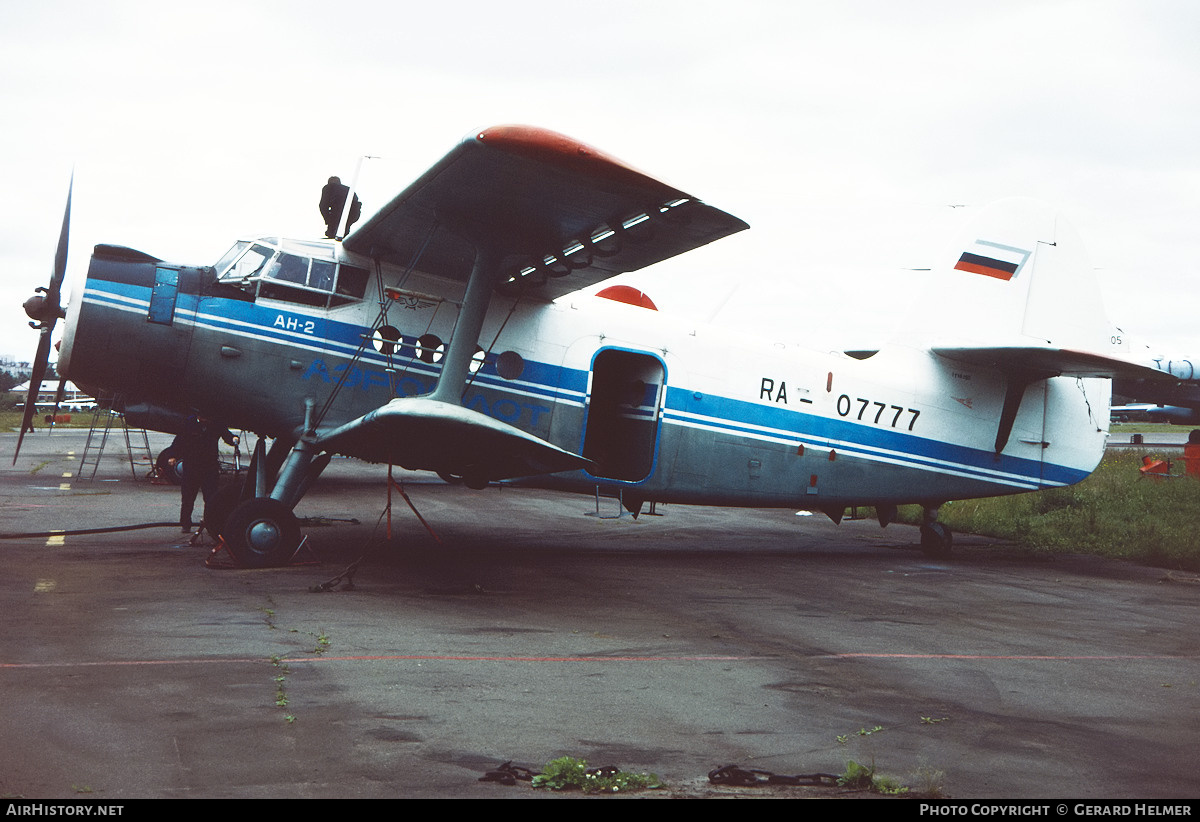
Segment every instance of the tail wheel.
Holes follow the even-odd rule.
[[[939,522],[931,522],[922,525],[920,530],[922,551],[928,556],[936,558],[946,558],[951,555],[952,543],[952,532],[947,526]]]
[[[293,556],[300,541],[300,529],[295,516],[287,506],[273,499],[264,497],[247,500],[235,507],[226,520],[222,532],[226,544],[237,561],[245,567],[259,568],[283,565]]]

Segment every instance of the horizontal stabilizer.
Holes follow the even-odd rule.
[[[584,144],[547,130],[521,126],[504,126],[485,129],[467,138],[422,176],[344,240],[345,249],[464,284],[469,279],[478,244],[498,250],[501,258],[498,287],[549,300],[677,255],[747,228],[747,224]]]
[[[1020,374],[1039,379],[1057,376],[1144,379],[1156,381],[1170,380],[1169,376],[1160,371],[1122,359],[1095,353],[1051,347],[1025,346],[935,346],[932,352],[948,359],[977,366],[993,368],[1005,373]]]
[[[356,420],[319,436],[317,444],[320,448],[374,462],[388,462],[412,470],[432,470],[482,482],[579,469],[591,464],[589,460],[566,451],[521,430],[470,409],[423,397],[409,397],[396,399]]]

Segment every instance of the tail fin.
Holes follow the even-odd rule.
[[[997,346],[1046,346],[1112,354],[1114,330],[1107,318],[1097,282],[1077,234],[1059,212],[1035,200],[1012,197],[985,207],[940,261],[933,278],[935,291],[934,304],[941,308],[933,335],[937,344]]]

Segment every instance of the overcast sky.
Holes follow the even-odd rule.
[[[1176,349],[1199,350],[1200,246],[1200,4],[1190,0],[941,2],[672,1],[342,2],[42,2],[6,5],[0,36],[0,156],[5,184],[0,223],[0,353],[29,360],[37,344],[19,303],[49,276],[69,175],[76,169],[69,278],[81,277],[94,243],[129,245],[175,262],[210,264],[238,237],[256,233],[319,238],[318,192],[328,175],[351,176],[359,154],[380,155],[365,165],[360,190],[369,214],[473,130],[498,123],[527,123],[571,134],[750,222],[751,230],[641,274],[638,282],[664,308],[717,315],[718,321],[778,325],[802,340],[817,316],[835,324],[843,342],[872,337],[889,321],[936,322],[936,296],[901,314],[894,307],[920,293],[923,276],[905,269],[928,266],[962,209],[1011,195],[1033,196],[1061,206],[1084,239],[1117,324]]]

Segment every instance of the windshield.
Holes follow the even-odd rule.
[[[321,257],[329,251],[323,248],[312,250],[312,254],[286,252],[267,244],[273,240],[257,241],[239,241],[214,266],[220,281],[233,285],[255,296],[316,306],[334,307],[364,298],[369,273],[366,269],[346,264],[338,264],[335,260]],[[291,246],[302,247],[303,243],[292,241]]]
[[[265,262],[271,258],[275,252],[269,247],[257,244],[238,243],[244,247],[249,246],[224,272],[219,271],[219,279],[225,281],[238,281],[245,280],[256,275],[263,267]]]
[[[225,271],[234,260],[249,246],[249,242],[245,241],[239,241],[227,252],[221,257],[213,267],[219,279],[223,275]]]

